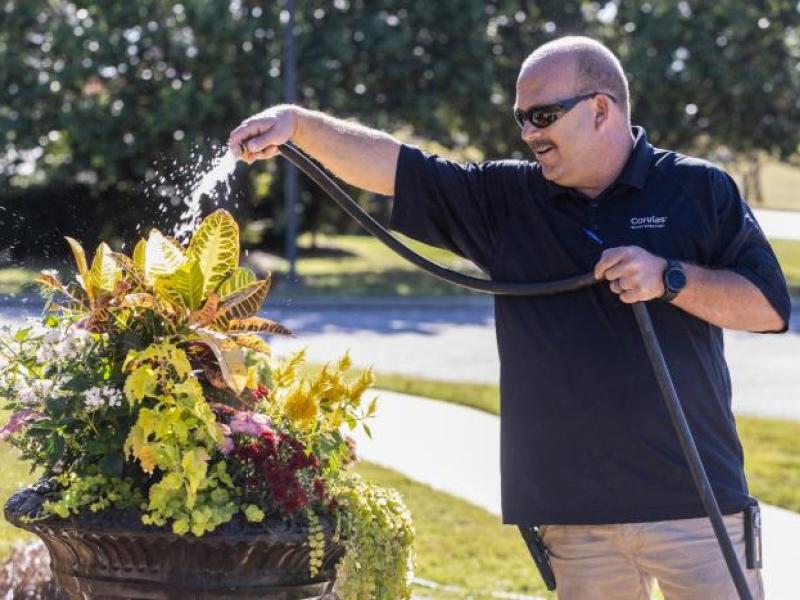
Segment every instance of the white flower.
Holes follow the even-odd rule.
[[[102,387],[92,387],[84,393],[84,404],[88,410],[94,410],[106,405],[111,408],[121,406],[122,402],[122,393],[118,390],[110,386],[104,386]]]
[[[51,344],[55,344],[60,343],[63,337],[63,333],[60,329],[54,328],[48,328],[43,337],[45,343]]]
[[[16,383],[14,392],[21,403],[27,405],[34,405],[45,401],[48,399],[60,396],[61,392],[57,381],[50,379],[39,379],[27,380],[20,378]]]
[[[53,362],[58,359],[58,355],[56,351],[56,346],[44,344],[37,349],[36,354],[36,359],[38,363],[42,364],[46,363]]]

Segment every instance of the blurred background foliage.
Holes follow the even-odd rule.
[[[551,38],[577,33],[595,36],[618,53],[630,78],[634,122],[645,125],[654,144],[704,155],[742,169],[750,197],[758,198],[758,167],[767,157],[797,161],[800,121],[800,5],[796,0],[759,0],[595,2],[572,0],[460,0],[456,2],[373,0],[298,0],[295,27],[298,52],[298,97],[301,104],[396,133],[405,139],[465,160],[528,156],[510,115],[519,64],[532,49]],[[69,233],[92,245],[99,238],[130,242],[149,226],[175,222],[187,183],[241,119],[282,100],[283,3],[273,0],[145,0],[132,2],[32,0],[0,0],[0,256],[16,260],[64,251],[62,236]],[[233,191],[238,219],[256,224],[244,240],[279,248],[284,215],[280,161],[239,168]],[[353,231],[353,224],[301,177],[301,230],[311,233]],[[361,193],[360,200],[374,211],[386,210],[386,204]]]

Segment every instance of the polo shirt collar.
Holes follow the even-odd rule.
[[[640,126],[635,126],[631,128],[634,139],[634,144],[631,152],[621,173],[611,187],[623,184],[639,189],[644,189],[651,165],[653,153],[653,148],[647,139],[646,130]],[[574,189],[561,186],[552,181],[546,180],[548,195],[552,198],[562,194],[575,195],[581,195]]]

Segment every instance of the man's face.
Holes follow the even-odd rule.
[[[521,135],[524,142],[530,147],[541,166],[544,177],[566,187],[582,187],[590,176],[593,162],[591,148],[595,140],[594,115],[591,98],[580,102],[550,125],[539,129],[526,120]],[[517,81],[516,97],[514,109],[526,110],[532,107],[542,106],[570,98],[586,91],[576,89],[575,66],[570,61],[553,60],[541,62],[523,69]]]

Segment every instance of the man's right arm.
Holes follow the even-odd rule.
[[[237,156],[249,161],[269,158],[278,154],[278,146],[290,140],[321,163],[337,177],[354,186],[376,193],[388,196],[394,195],[396,169],[401,143],[386,133],[292,105],[277,105],[247,119],[232,132],[229,139],[230,150]]]

